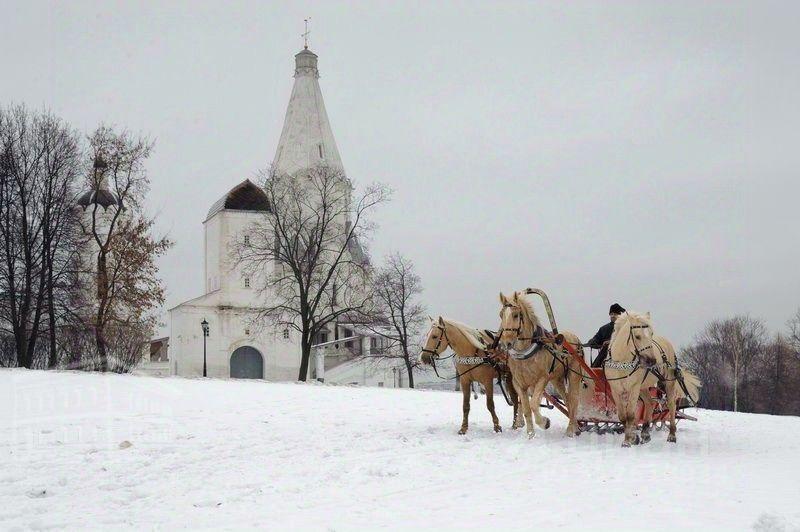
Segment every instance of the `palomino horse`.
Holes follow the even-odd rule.
[[[579,363],[559,348],[554,346],[545,345],[540,341],[545,339],[545,332],[530,302],[526,300],[523,292],[515,292],[510,299],[500,293],[501,311],[501,330],[499,346],[508,353],[508,364],[512,374],[514,386],[520,399],[529,437],[534,437],[534,428],[531,416],[532,411],[537,425],[545,429],[549,428],[550,420],[540,414],[539,409],[541,398],[548,382],[552,382],[558,392],[565,400],[567,406],[569,421],[566,433],[570,438],[581,433],[577,423],[577,414],[582,376]],[[564,338],[578,350],[579,354],[583,356],[581,342],[575,334],[565,331]],[[565,388],[565,380],[569,384]]]
[[[452,320],[446,320],[440,316],[437,321],[431,320],[431,328],[428,333],[420,357],[423,363],[433,365],[440,354],[450,347],[455,354],[455,365],[463,398],[463,418],[461,427],[458,433],[463,435],[467,432],[470,407],[470,394],[472,382],[477,382],[483,385],[486,393],[486,404],[492,418],[495,432],[502,431],[494,406],[493,382],[497,377],[505,380],[510,399],[514,406],[514,416],[516,420],[518,400],[511,382],[510,371],[496,368],[497,364],[490,360],[490,347],[495,341],[487,332],[478,330]]]
[[[667,407],[669,411],[669,427],[668,442],[676,442],[676,422],[677,400],[688,393],[693,401],[699,400],[700,381],[688,371],[679,369],[674,347],[666,338],[654,334],[649,313],[643,315],[627,311],[619,316],[615,322],[604,370],[609,383],[619,419],[624,424],[625,436],[622,446],[628,447],[641,441],[637,433],[637,403],[641,396],[644,404],[643,422],[641,440],[649,442],[653,408],[648,389],[658,385],[659,377],[663,377]]]

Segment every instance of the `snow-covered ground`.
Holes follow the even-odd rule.
[[[564,418],[551,411],[553,426],[530,441],[521,431],[494,434],[482,400],[473,403],[470,433],[458,437],[461,396],[450,392],[372,389],[310,385],[9,370],[0,370],[0,529],[89,528],[203,528],[426,529],[645,529],[669,530],[726,529],[793,530],[800,528],[800,418],[696,411],[699,422],[679,424],[678,444],[667,444],[662,431],[647,445],[622,450],[620,436],[585,434],[574,440],[563,436]],[[509,406],[497,405],[505,428],[511,421]]]

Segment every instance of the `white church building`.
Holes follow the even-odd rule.
[[[159,366],[173,376],[203,376],[204,350],[208,376],[220,378],[252,378],[279,381],[297,380],[301,356],[299,335],[295,331],[271,326],[254,326],[253,318],[262,302],[262,294],[256,287],[258,280],[248,278],[230,256],[231,243],[246,240],[249,226],[270,208],[266,196],[258,185],[246,180],[237,184],[211,206],[204,221],[204,293],[169,310],[169,338],[159,339],[158,360],[151,364],[152,369]],[[273,169],[282,175],[297,175],[320,164],[344,170],[325,108],[318,80],[317,55],[306,48],[295,56],[294,84],[282,131],[273,162]],[[338,324],[317,340],[322,342],[355,336],[360,338],[340,343],[333,349],[326,349],[326,356],[310,363],[310,378],[325,376],[326,382],[334,382],[392,387],[405,385],[404,369],[385,364],[367,363],[356,356],[374,348],[379,341],[345,324]],[[203,320],[209,325],[204,348]]]

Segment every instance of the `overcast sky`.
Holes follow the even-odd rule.
[[[203,220],[209,206],[227,190],[272,162],[293,81],[293,55],[302,48],[303,17],[312,17],[311,49],[319,55],[320,83],[346,172],[356,183],[383,182],[395,189],[393,201],[378,214],[372,252],[377,261],[388,251],[399,250],[415,261],[426,288],[424,299],[431,312],[483,327],[497,327],[498,292],[537,286],[549,293],[561,326],[588,338],[605,320],[609,303],[652,312],[657,331],[683,345],[709,320],[747,312],[778,330],[800,305],[800,67],[800,5],[793,2],[456,2],[357,2],[41,2],[0,0],[0,105],[20,102],[49,109],[87,133],[103,121],[150,135],[157,143],[150,165],[150,208],[176,245],[161,263],[168,308],[202,293]]]

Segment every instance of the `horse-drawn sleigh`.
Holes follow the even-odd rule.
[[[482,331],[442,318],[432,324],[421,354],[422,361],[432,365],[447,347],[452,347],[463,396],[463,419],[460,435],[468,430],[470,383],[483,383],[496,432],[501,430],[494,410],[492,382],[512,384],[508,400],[514,407],[514,429],[526,425],[529,436],[535,435],[533,421],[544,430],[550,427],[550,420],[539,412],[540,407],[559,410],[568,417],[567,436],[579,435],[582,431],[626,433],[623,446],[649,441],[651,425],[669,425],[668,441],[676,442],[676,424],[679,419],[697,420],[681,410],[698,401],[700,383],[692,374],[680,368],[673,346],[666,338],[654,334],[649,314],[625,313],[616,321],[607,359],[602,368],[592,368],[586,362],[582,344],[576,335],[567,331],[559,332],[548,297],[542,290],[528,289],[508,297],[501,294],[500,329],[497,333]],[[550,332],[543,327],[526,295],[535,294],[541,297],[548,315]],[[555,394],[547,391],[548,383],[555,389]]]

